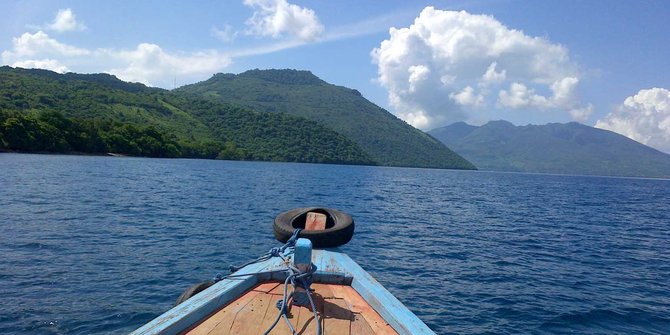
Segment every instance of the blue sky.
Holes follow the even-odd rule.
[[[618,132],[663,151],[670,152],[670,36],[666,27],[670,19],[670,7],[666,1],[288,1],[284,0],[168,1],[35,1],[0,1],[0,59],[5,65],[87,73],[108,72],[122,79],[167,88],[187,84],[207,79],[215,72],[239,73],[252,68],[292,68],[309,70],[328,82],[358,89],[365,97],[419,128],[427,130],[457,121],[479,124],[503,118],[518,125],[576,121]]]

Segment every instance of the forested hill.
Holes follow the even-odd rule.
[[[357,143],[377,164],[397,166],[473,169],[473,165],[432,137],[412,127],[364,98],[356,90],[330,84],[318,78],[308,71],[288,70],[251,70],[240,74],[217,74],[208,80],[179,88],[177,92],[193,96],[206,97],[260,111],[287,114],[306,118],[327,126]]]
[[[577,123],[517,126],[505,121],[493,121],[479,127],[460,122],[428,132],[483,169],[488,170],[567,174],[648,177],[670,178],[670,155],[661,152],[613,132],[591,127]]]
[[[158,157],[188,157],[355,164],[374,164],[373,160],[355,143],[344,136],[313,121],[291,115],[259,112],[205,99],[196,99],[135,83],[127,83],[107,74],[59,74],[44,70],[29,70],[0,66],[0,151],[105,153],[110,152],[132,155]]]

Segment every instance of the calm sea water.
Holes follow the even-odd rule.
[[[0,154],[0,334],[67,334],[128,333],[170,308],[179,294],[190,285],[258,255],[279,244],[273,240],[271,224],[275,215],[286,209],[316,204],[334,207],[351,213],[356,221],[356,236],[344,249],[439,334],[551,334],[574,333],[605,334],[670,334],[670,181],[416,169],[274,163]]]

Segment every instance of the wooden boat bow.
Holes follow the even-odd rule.
[[[282,284],[290,274],[287,268],[295,264],[296,258],[306,257],[303,248],[283,248],[280,257],[270,257],[245,266],[226,278],[221,280],[131,333],[132,335],[203,334],[263,334],[262,325],[269,323],[266,319],[275,317],[279,311],[274,305],[281,296]],[[402,335],[435,334],[432,330],[367,272],[338,248],[312,250],[308,240],[311,263],[316,266],[316,270],[311,276],[311,285],[314,293],[320,300],[318,309],[320,320],[313,321],[313,316],[304,319],[320,325],[329,334],[398,334]],[[296,334],[311,334],[313,329],[306,324],[296,328]],[[308,307],[292,306],[292,316],[306,314],[299,308],[313,312]],[[269,334],[291,334],[290,330],[279,327]],[[295,321],[302,323],[299,316]]]

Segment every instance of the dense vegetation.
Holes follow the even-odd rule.
[[[216,107],[222,105],[216,102],[199,99],[193,99],[185,97],[175,97],[174,104],[180,108],[188,108],[192,114],[210,127],[214,136],[236,146],[244,148],[243,152],[252,152],[254,159],[277,161],[310,162],[355,164],[375,164],[372,160],[354,143],[342,135],[313,121],[285,114],[277,114],[261,112],[253,112],[243,108],[228,106],[223,110]],[[238,155],[226,159],[241,159]]]
[[[177,92],[193,96],[210,98],[216,101],[231,103],[259,111],[288,114],[308,119],[323,125],[347,137],[356,143],[376,162],[382,165],[474,169],[473,165],[432,137],[414,128],[362,97],[359,91],[326,83],[308,71],[286,70],[252,70],[237,75],[231,74],[217,74],[208,80],[179,88]]]
[[[110,152],[128,155],[155,157],[177,157],[181,156],[204,157],[198,153],[189,152],[187,148],[183,148],[171,137],[159,131],[154,126],[140,127],[135,125],[96,120],[67,118],[57,112],[49,111],[42,113],[23,114],[15,112],[0,111],[0,148],[17,151],[32,152],[52,152],[106,153]]]
[[[355,164],[373,164],[372,159],[354,143],[340,134],[315,122],[289,115],[257,112],[227,104],[184,96],[134,83],[127,83],[107,74],[86,75],[69,73],[63,75],[44,70],[29,70],[0,67],[0,149],[22,151],[103,153],[110,152],[141,156],[164,157],[191,157]]]
[[[480,127],[472,126],[461,122],[445,127],[433,130],[429,133],[439,139],[482,169],[487,170],[571,174],[652,177],[670,178],[670,155],[645,146],[626,137],[612,132],[583,125],[578,123],[518,126],[505,121],[493,121]]]

